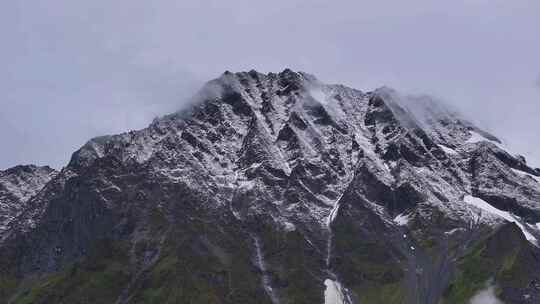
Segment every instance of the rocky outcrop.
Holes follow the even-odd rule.
[[[33,165],[20,165],[0,172],[0,238],[10,224],[24,209],[28,201],[34,196],[56,175],[57,171],[47,166],[40,167]]]

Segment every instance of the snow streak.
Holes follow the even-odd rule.
[[[263,287],[266,292],[270,298],[273,304],[279,304],[279,300],[273,289],[271,285],[271,279],[267,273],[267,268],[265,263],[259,238],[254,236],[253,238],[256,251],[256,263],[258,267],[262,273],[262,279]]]
[[[538,241],[520,222],[520,218],[510,213],[496,208],[491,205],[487,202],[481,199],[467,194],[464,198],[465,202],[478,208],[482,210],[511,222],[515,223],[521,230],[525,236],[527,240],[536,246],[538,246]]]

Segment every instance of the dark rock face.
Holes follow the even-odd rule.
[[[23,166],[17,166],[0,172],[0,238],[10,224],[24,209],[27,202],[40,191],[57,173],[54,169],[46,166],[42,167],[31,165],[25,165]]]
[[[146,129],[92,139],[74,154],[69,164],[59,173],[50,171],[39,189],[29,194],[17,211],[8,211],[10,219],[0,242],[0,303],[326,303],[464,303],[491,283],[501,299],[510,303],[535,303],[540,301],[539,277],[525,269],[539,269],[540,175],[521,157],[506,153],[499,140],[425,97],[411,100],[385,87],[369,94],[339,85],[325,85],[309,74],[286,70],[277,74],[227,72],[203,88],[191,108],[156,120]]]

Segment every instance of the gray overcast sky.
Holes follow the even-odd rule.
[[[282,70],[287,67],[312,73],[325,82],[343,83],[365,91],[385,84],[408,93],[429,93],[447,100],[508,141],[512,148],[533,158],[540,167],[540,3],[536,0],[375,1],[309,1],[299,0],[277,1],[231,0],[227,1],[117,0],[76,1],[72,0],[14,0],[3,3],[0,13],[0,169],[22,163],[48,164],[57,168],[66,164],[72,152],[91,137],[145,127],[153,117],[174,111],[203,83],[228,69],[233,71],[255,69],[265,72]]]

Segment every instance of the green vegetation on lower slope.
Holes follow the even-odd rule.
[[[130,276],[126,243],[103,240],[97,243],[86,258],[67,267],[63,271],[28,280],[28,282],[23,282],[16,295],[12,296],[10,303],[19,304],[62,303],[70,304],[97,303],[111,303],[115,301],[123,287],[127,284]]]
[[[522,288],[527,285],[530,271],[528,264],[529,250],[529,245],[522,235],[520,230],[513,224],[506,224],[487,238],[479,242],[464,256],[458,261],[457,270],[457,274],[445,292],[441,303],[450,304],[466,304],[474,294],[480,290],[484,289],[490,280],[497,286],[496,293],[501,296],[505,288]]]
[[[261,223],[253,234],[246,234],[241,227],[234,224],[224,225],[202,219],[192,218],[183,223],[177,223],[171,231],[160,225],[151,225],[159,228],[147,238],[138,238],[133,245],[125,241],[101,240],[94,244],[86,257],[65,267],[62,271],[19,281],[7,276],[0,278],[1,303],[20,304],[34,304],[57,303],[62,304],[115,303],[124,290],[129,296],[129,303],[144,304],[158,303],[223,304],[243,303],[270,304],[270,298],[262,286],[262,274],[253,261],[255,256],[254,237],[259,240],[272,286],[283,304],[322,303],[324,290],[323,280],[328,276],[321,267],[324,258],[299,230],[276,231],[274,226]],[[334,223],[334,252],[331,262],[332,270],[339,274],[339,279],[352,293],[356,301],[363,304],[404,304],[411,298],[405,286],[404,257],[385,237],[372,233],[365,233],[365,229],[377,230],[377,222],[369,222],[369,218],[364,218],[362,223],[344,216]],[[492,278],[498,288],[497,292],[503,300],[506,288],[522,288],[530,282],[531,251],[528,243],[514,224],[507,224],[473,246],[458,262],[456,274],[443,295],[442,304],[464,304]],[[159,252],[159,257],[144,259],[149,252]],[[139,262],[134,264],[133,252]],[[161,223],[163,219],[156,217],[156,222]]]
[[[273,225],[263,225],[252,234],[246,234],[241,227],[234,224],[227,225],[194,217],[181,223],[176,223],[169,231],[163,224],[164,218],[155,213],[149,226],[151,233],[143,237],[139,235],[130,242],[126,241],[100,240],[93,245],[88,255],[56,272],[17,280],[6,276],[0,278],[0,287],[3,303],[18,304],[64,303],[75,304],[98,303],[115,303],[125,291],[130,303],[179,303],[202,304],[213,303],[220,304],[247,303],[270,304],[271,300],[263,288],[260,270],[254,261],[255,254],[254,237],[259,239],[272,283],[283,303],[321,303],[324,290],[323,280],[311,272],[320,270],[321,257],[299,231],[276,231]],[[151,256],[159,251],[159,256]]]
[[[269,270],[273,278],[274,287],[282,296],[282,304],[301,304],[322,303],[324,287],[320,272],[322,257],[313,246],[306,239],[302,233],[297,230],[287,231],[276,231],[269,226],[261,228],[260,235],[264,245],[265,259]]]
[[[354,293],[360,302],[368,304],[383,303],[393,304],[404,303],[405,299],[405,292],[403,284],[404,273],[394,259],[388,252],[386,247],[382,244],[377,242],[366,242],[359,240],[355,241],[353,235],[345,235],[341,234],[336,243],[346,255],[347,263],[336,266],[341,274],[344,282]]]
[[[194,304],[219,303],[254,303],[269,304],[270,300],[264,292],[257,270],[252,266],[250,252],[252,252],[250,239],[243,236],[231,225],[224,230],[214,223],[209,223],[202,221],[194,221],[186,225],[178,225],[175,230],[171,232],[165,241],[159,258],[155,264],[145,272],[132,292],[130,303],[157,303],[162,304],[171,303],[190,303]]]
[[[4,274],[3,274],[1,275],[0,276],[0,303],[5,304],[10,297],[15,291],[19,283],[20,282],[16,279],[8,275]]]
[[[354,294],[359,303],[372,304],[393,304],[406,303],[406,294],[404,285],[404,272],[398,262],[399,253],[386,243],[384,239],[372,234],[368,235],[362,232],[364,228],[360,227],[358,221],[348,221],[348,217],[343,217],[333,226],[335,247],[340,256],[336,257],[334,267],[341,276],[342,281]],[[367,223],[364,225],[372,225]]]

